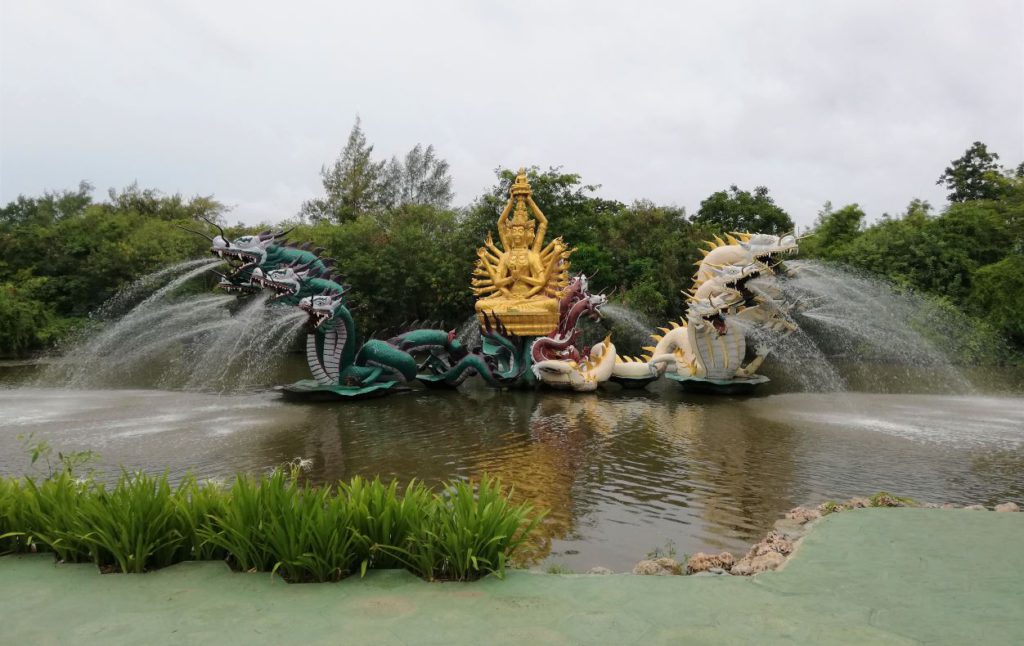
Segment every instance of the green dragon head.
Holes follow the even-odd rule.
[[[344,306],[344,296],[340,293],[329,292],[301,298],[297,306],[309,315],[308,324],[312,330],[324,330],[332,328],[335,324],[335,319],[339,312]]]

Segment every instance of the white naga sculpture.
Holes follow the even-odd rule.
[[[766,343],[757,344],[753,358],[747,361],[747,333],[758,327],[781,335],[791,333],[797,327],[785,316],[787,308],[783,303],[779,291],[771,282],[780,255],[794,253],[799,249],[795,235],[780,235],[735,233],[723,240],[716,236],[709,249],[701,249],[705,257],[699,262],[693,285],[687,295],[687,310],[683,319],[660,329],[661,333],[651,336],[656,345],[643,348],[649,353],[641,357],[617,357],[610,379],[628,387],[640,387],[663,375],[680,382],[689,389],[723,392],[745,391],[769,379],[756,373],[770,350]]]

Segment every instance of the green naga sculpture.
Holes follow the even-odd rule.
[[[618,357],[611,379],[627,387],[641,387],[663,375],[690,390],[726,393],[745,392],[769,380],[756,372],[771,350],[764,341],[756,346],[753,358],[747,361],[746,333],[759,326],[772,333],[789,334],[797,328],[786,316],[787,308],[778,289],[769,281],[782,255],[794,253],[799,249],[795,235],[778,235],[737,233],[709,242],[695,275],[693,286],[687,295],[688,307],[683,319],[659,330],[663,333],[651,336],[656,345],[643,348],[650,353],[642,357]],[[763,278],[755,289],[752,282]]]
[[[452,331],[422,329],[409,331],[387,340],[372,339],[359,346],[355,322],[345,302],[348,289],[334,273],[335,261],[321,256],[322,250],[309,243],[294,246],[283,239],[288,232],[266,231],[229,240],[222,228],[207,220],[219,233],[213,237],[197,232],[211,241],[211,253],[227,262],[227,273],[220,273],[220,289],[243,297],[268,289],[272,291],[271,305],[299,307],[308,314],[306,357],[313,378],[282,387],[286,396],[308,398],[359,398],[383,394],[414,378],[430,387],[456,387],[473,375],[480,375],[487,384],[501,388],[529,386],[539,383],[582,391],[593,390],[610,376],[615,354],[609,338],[593,348],[577,349],[577,322],[583,317],[599,318],[605,296],[590,294],[585,276],[568,277],[565,249],[558,240],[541,250],[545,268],[538,270],[548,279],[534,295],[519,298],[500,318],[493,310],[481,314],[481,348],[465,348]],[[510,262],[502,264],[502,271],[523,279],[519,272],[521,233],[518,228],[510,234],[513,244]],[[530,333],[535,329],[521,325],[525,320],[548,331],[543,335],[522,335],[506,326],[504,315],[515,321],[514,329]],[[540,318],[533,316],[534,300],[544,300]],[[522,191],[526,176],[522,176],[516,190]],[[527,313],[527,318],[515,318],[516,313]],[[507,279],[503,284],[520,289]],[[522,254],[529,261],[529,251]]]
[[[306,356],[313,379],[300,381],[282,388],[285,395],[309,399],[359,398],[383,394],[401,383],[416,377],[417,365],[412,356],[384,341],[372,340],[358,346],[355,322],[345,303],[346,288],[333,273],[334,260],[320,256],[323,250],[307,244],[292,247],[283,240],[288,231],[276,233],[269,231],[228,240],[222,228],[214,223],[206,221],[218,229],[219,234],[213,237],[197,232],[211,241],[211,253],[228,262],[228,272],[221,275],[219,287],[227,292],[245,296],[268,288],[274,291],[271,304],[297,306],[308,314]]]

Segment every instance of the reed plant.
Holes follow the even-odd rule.
[[[433,496],[433,505],[427,506],[427,513],[412,530],[404,546],[396,545],[385,547],[417,575],[427,580],[473,580],[489,574],[504,576],[509,556],[520,548],[539,525],[544,514],[533,515],[530,505],[511,503],[498,480],[484,476],[475,488],[468,482],[449,483],[442,494]]]
[[[80,496],[69,534],[87,545],[90,559],[103,570],[130,573],[138,573],[170,565],[177,561],[186,541],[180,509],[175,500],[179,493],[169,485],[166,473],[156,478],[140,472],[123,473],[109,490],[104,484],[94,484],[89,495]]]
[[[447,484],[439,494],[415,480],[400,489],[397,483],[356,477],[335,486],[315,486],[305,482],[295,463],[260,476],[238,475],[230,486],[198,481],[190,475],[173,487],[165,474],[153,477],[140,472],[122,472],[113,485],[73,477],[70,471],[60,471],[38,481],[31,478],[0,478],[0,553],[34,550],[50,550],[63,562],[93,562],[104,572],[140,573],[188,560],[224,559],[240,571],[277,573],[289,582],[334,581],[372,569],[403,567],[428,580],[471,580],[492,573],[502,577],[509,560],[536,529],[543,514],[534,514],[530,506],[513,504],[497,480],[485,477],[476,484],[461,482]]]
[[[405,554],[410,546],[411,537],[421,528],[429,524],[435,502],[433,493],[423,484],[415,480],[410,481],[400,495],[397,480],[386,484],[375,478],[370,481],[356,475],[347,483],[341,483],[340,492],[346,499],[352,513],[351,521],[360,538],[358,543],[360,567],[364,574],[367,568],[382,569],[403,567],[407,562],[400,556]]]

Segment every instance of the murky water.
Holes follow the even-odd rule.
[[[156,390],[76,390],[15,387],[0,388],[0,474],[22,474],[29,464],[17,436],[32,433],[61,450],[97,450],[101,467],[168,471],[174,478],[190,470],[202,476],[227,477],[238,471],[259,472],[297,456],[313,458],[315,479],[325,481],[357,474],[439,481],[491,472],[516,487],[516,496],[551,510],[545,529],[551,540],[547,561],[582,570],[598,564],[624,571],[651,550],[671,540],[679,553],[718,549],[744,550],[791,506],[887,490],[927,501],[991,504],[1007,500],[1024,501],[1024,397],[896,395],[857,393],[789,393],[746,399],[687,396],[669,383],[658,383],[646,392],[610,390],[587,396],[546,392],[498,392],[470,385],[457,392],[413,391],[369,401],[309,405],[284,403],[271,391],[224,395]]]

